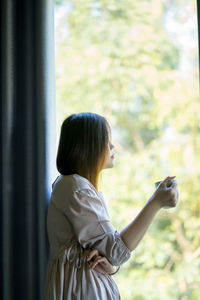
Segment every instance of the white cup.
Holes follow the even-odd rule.
[[[175,182],[177,181],[175,180],[168,180],[167,185],[167,187],[170,187],[174,181]],[[159,181],[155,183],[155,187],[157,188],[158,186],[161,182],[162,181]]]

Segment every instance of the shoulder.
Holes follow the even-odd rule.
[[[53,192],[56,191],[60,190],[67,193],[72,195],[73,194],[76,192],[86,191],[86,190],[92,194],[97,194],[98,196],[98,193],[95,188],[89,180],[77,174],[73,174],[71,175],[65,175],[67,176],[60,175],[56,180],[54,183],[53,188]]]

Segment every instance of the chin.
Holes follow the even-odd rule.
[[[107,163],[103,168],[103,169],[107,169],[112,168],[114,167],[114,163],[113,160],[111,160],[108,162]]]
[[[109,168],[113,168],[114,167],[114,163],[112,162],[111,161],[108,167]]]
[[[104,167],[103,169],[109,169],[114,167],[113,163],[111,164],[110,164]]]

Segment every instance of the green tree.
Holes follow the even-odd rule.
[[[57,103],[59,129],[63,119],[70,114],[82,111],[92,111],[106,116],[113,129],[112,135],[117,152],[115,168],[104,173],[101,185],[113,223],[119,231],[135,216],[154,191],[154,183],[169,174],[177,176],[180,194],[180,203],[176,209],[164,210],[158,214],[147,235],[132,255],[132,257],[115,277],[124,300],[146,300],[196,299],[200,293],[200,278],[199,274],[200,262],[200,238],[198,234],[200,228],[199,187],[200,175],[198,165],[200,149],[200,104],[198,96],[197,63],[197,52],[191,48],[190,55],[190,72],[182,74],[181,65],[184,58],[181,46],[171,38],[166,28],[169,16],[172,15],[183,27],[188,18],[195,18],[195,7],[189,6],[186,0],[173,1],[161,0],[148,1],[134,0],[115,1],[111,0],[74,0],[70,1],[58,1],[57,9],[65,12],[60,18],[56,28]],[[182,7],[187,10],[183,13]]]

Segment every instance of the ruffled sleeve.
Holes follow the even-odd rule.
[[[103,204],[101,199],[93,190],[88,188],[89,189],[82,189],[74,191],[73,196],[68,199],[65,212],[74,229],[76,237],[83,248],[87,249],[93,248],[98,249],[100,253],[108,259],[112,265],[119,266],[129,259],[131,254],[130,250],[126,246],[123,241],[118,231],[114,229],[110,222],[109,217]]]

